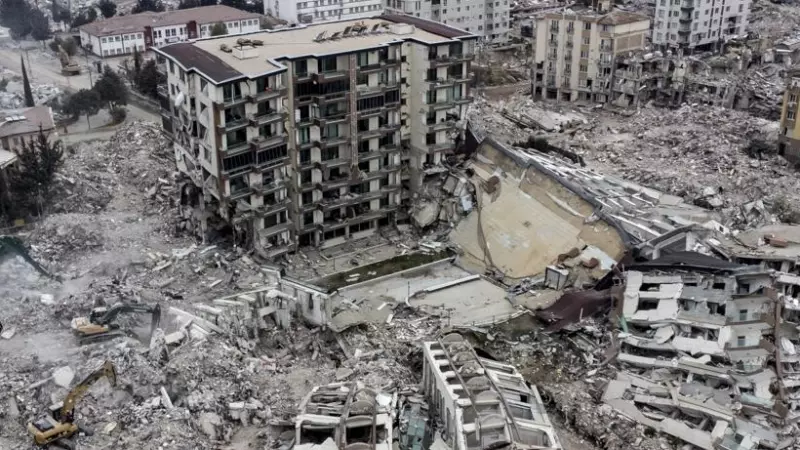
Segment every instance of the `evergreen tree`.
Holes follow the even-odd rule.
[[[157,12],[161,12],[165,11],[165,7],[161,0],[138,0],[137,4],[131,9],[131,14],[136,14],[147,11]]]
[[[21,66],[22,70],[23,84],[25,103],[26,107],[31,107],[35,106],[31,86],[28,78],[23,56],[21,54]]]
[[[159,72],[155,60],[150,59],[144,64],[136,79],[136,87],[139,92],[154,99],[158,99],[158,86],[166,82],[166,76]]]
[[[31,26],[31,37],[38,41],[43,41],[49,39],[52,35],[48,19],[43,12],[37,9],[33,9],[30,14],[29,19]]]
[[[212,36],[218,36],[225,35],[228,33],[226,25],[222,22],[218,22],[213,25],[213,26],[210,32],[211,37]]]
[[[97,6],[100,10],[101,14],[106,18],[112,17],[116,14],[117,10],[117,5],[111,0],[100,0],[97,4]]]
[[[51,142],[40,126],[39,134],[28,141],[23,140],[22,147],[18,154],[18,163],[9,173],[11,190],[18,194],[14,197],[20,201],[31,198],[35,199],[35,204],[26,206],[36,207],[38,213],[41,213],[45,204],[51,197],[51,189],[55,174],[63,165],[63,150],[61,140]]]

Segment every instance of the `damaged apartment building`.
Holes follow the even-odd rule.
[[[600,2],[593,9],[574,6],[563,11],[546,13],[536,18],[535,30],[536,34],[532,83],[533,97],[566,101],[588,101],[604,103],[610,100],[614,62],[617,56],[623,53],[643,49],[651,22],[646,16],[611,8],[610,2]]]
[[[722,230],[705,230],[700,227],[689,227],[668,234],[642,247],[645,255],[653,259],[627,266],[622,278],[624,293],[617,303],[620,325],[618,363],[624,368],[608,386],[604,395],[605,402],[630,419],[702,449],[734,449],[741,450],[788,448],[798,431],[796,422],[800,417],[800,347],[798,290],[800,279],[796,274],[797,246],[786,243],[789,229],[764,229],[740,234],[736,239],[726,238]]]
[[[161,92],[163,128],[172,135],[178,169],[193,181],[185,186],[182,204],[189,205],[202,233],[207,231],[211,218],[221,218],[220,225],[231,224],[239,240],[255,248],[262,256],[273,258],[302,246],[328,247],[374,234],[378,228],[408,219],[403,211],[431,169],[439,168],[458,143],[466,108],[471,101],[468,82],[477,36],[448,26],[412,17],[387,15],[359,21],[336,22],[170,45],[157,50],[168,80]]]

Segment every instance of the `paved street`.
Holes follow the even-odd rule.
[[[85,58],[76,57],[77,61],[83,65],[83,71],[80,75],[69,77],[63,76],[60,72],[60,68],[57,58],[46,63],[31,54],[30,61],[30,67],[28,72],[32,79],[32,83],[44,83],[57,85],[69,91],[73,91],[90,88],[90,81]],[[21,75],[20,58],[20,49],[0,48],[0,65],[16,73]],[[128,118],[156,122],[160,122],[160,117],[135,105],[128,104]],[[92,77],[96,77],[99,75],[93,72]],[[28,58],[25,63],[28,65]]]

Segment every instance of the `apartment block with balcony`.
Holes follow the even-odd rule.
[[[615,62],[618,55],[644,48],[646,35],[649,31],[649,19],[642,15],[610,8],[606,3],[592,9],[572,9],[544,14],[537,18],[532,91],[535,97],[567,101],[588,101],[602,103],[614,101],[612,85]]]
[[[292,0],[264,0],[264,14],[294,23],[308,24],[333,21],[352,20],[373,17],[382,13],[384,8],[383,0],[306,0],[302,1]]]
[[[664,49],[680,47],[685,48],[701,48],[712,49],[731,38],[745,35],[747,26],[751,0],[656,0],[655,10],[653,20],[652,43]]]
[[[460,137],[459,125],[471,98],[467,87],[469,68],[477,36],[436,23],[405,16],[382,16],[366,20],[324,24],[251,34],[245,37],[219,38],[171,45],[157,51],[166,60],[168,79],[161,98],[164,129],[172,132],[179,169],[191,177],[198,194],[202,194],[203,217],[213,215],[234,226],[238,237],[270,258],[303,246],[329,247],[374,234],[380,227],[394,225],[403,197],[420,184],[426,169],[441,163]]]
[[[386,5],[387,12],[399,13],[434,21],[453,26],[483,37],[490,42],[501,43],[507,41],[511,23],[509,0],[387,0]]]
[[[800,122],[797,117],[799,112],[798,103],[800,99],[800,69],[792,69],[787,72],[786,86],[783,100],[780,123],[780,134],[778,138],[779,154],[794,163],[800,162]]]

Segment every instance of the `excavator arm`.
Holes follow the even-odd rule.
[[[74,410],[77,403],[82,399],[86,392],[93,383],[104,377],[108,378],[109,382],[112,386],[116,386],[117,378],[116,369],[112,362],[107,360],[101,367],[90,374],[80,383],[73,388],[64,400],[57,419],[61,422],[70,423],[74,421]]]
[[[41,274],[56,281],[60,281],[59,279],[51,274],[32,258],[27,250],[19,239],[15,237],[2,235],[4,236],[0,236],[0,262],[6,257],[16,254],[20,256]]]
[[[121,303],[117,303],[109,308],[101,311],[97,313],[93,311],[90,318],[91,322],[100,325],[106,325],[115,321],[118,315],[122,313],[134,312],[139,313],[149,313],[153,315],[155,323],[157,317],[160,323],[160,305],[145,305]]]

